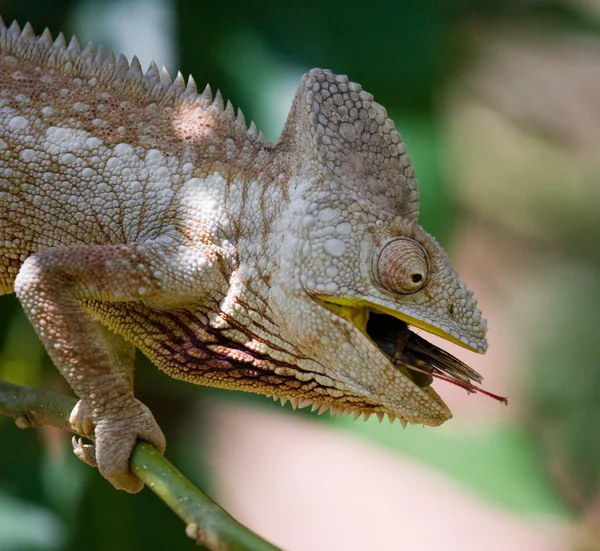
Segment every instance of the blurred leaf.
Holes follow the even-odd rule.
[[[451,230],[456,217],[455,205],[451,202],[447,188],[448,184],[443,175],[443,144],[434,118],[423,114],[419,116],[402,113],[389,113],[407,146],[407,152],[411,157],[419,183],[420,213],[419,223],[445,246],[449,243]]]
[[[573,264],[548,269],[545,278],[547,282],[542,288],[540,300],[544,301],[546,314],[540,319],[534,351],[534,368],[529,382],[530,402],[530,422],[543,447],[547,464],[564,494],[581,508],[596,497],[600,483],[600,424],[600,340],[598,336],[598,312],[600,308],[600,273],[595,267]],[[567,283],[569,292],[564,292]]]
[[[58,550],[62,549],[66,538],[65,528],[59,519],[48,509],[34,505],[10,496],[0,490],[0,549],[8,551],[27,551]],[[26,531],[22,528],[26,526]]]
[[[19,308],[12,317],[11,322],[6,331],[6,341],[3,348],[0,348],[0,379],[17,384],[34,386],[40,384],[42,379],[42,361],[46,356],[44,349],[23,311]]]

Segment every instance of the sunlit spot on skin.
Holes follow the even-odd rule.
[[[171,122],[173,130],[178,137],[186,141],[200,141],[214,136],[217,131],[217,121],[213,113],[205,108],[186,104],[173,107],[173,114],[171,118]]]

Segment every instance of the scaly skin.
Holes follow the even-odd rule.
[[[436,241],[419,227],[417,181],[404,145],[385,111],[358,84],[316,68],[303,77],[280,141],[271,145],[217,94],[213,100],[210,88],[198,96],[193,80],[174,79],[152,64],[144,76],[135,57],[131,62],[90,46],[82,52],[74,39],[67,47],[61,34],[54,44],[47,30],[38,39],[28,24],[22,30],[15,24],[0,31],[0,294],[15,292],[50,356],[81,400],[71,418],[74,427],[95,427],[97,464],[102,474],[117,487],[134,492],[142,485],[128,470],[128,458],[138,437],[164,450],[165,440],[151,413],[132,395],[134,346],[170,375],[195,383],[272,395],[302,406],[391,416],[405,422],[438,426],[452,415],[432,387],[419,387],[378,348],[365,332],[369,311],[388,314],[482,353],[486,350],[485,325],[475,303]],[[79,456],[90,461],[89,450],[77,449]]]

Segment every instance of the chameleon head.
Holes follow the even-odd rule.
[[[313,70],[306,76],[296,99],[280,145],[292,149],[298,145],[314,154],[303,157],[291,181],[290,207],[284,226],[285,236],[282,248],[279,281],[283,294],[276,304],[289,336],[310,360],[301,369],[312,370],[319,385],[304,394],[303,398],[334,405],[337,409],[381,413],[412,423],[438,425],[452,416],[446,405],[430,386],[417,384],[417,378],[393,360],[393,353],[383,350],[372,330],[371,318],[376,314],[379,326],[387,321],[399,331],[407,325],[424,330],[479,353],[486,352],[486,325],[471,293],[461,281],[440,244],[417,224],[418,200],[416,180],[402,141],[384,110],[356,85],[327,71]]]
[[[348,318],[352,309],[357,310],[368,319],[368,311],[391,316],[471,350],[482,353],[487,350],[486,325],[471,292],[459,279],[446,254],[437,241],[414,223],[398,218],[380,225],[368,223],[360,238],[360,254],[351,259],[352,247],[341,261],[352,269],[342,272],[339,268],[335,278],[327,278],[327,273],[332,274],[337,271],[325,268],[325,274],[316,277],[325,282],[325,288],[335,292],[317,293],[316,297],[322,304]]]

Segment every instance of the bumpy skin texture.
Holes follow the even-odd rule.
[[[365,333],[360,321],[369,310],[389,314],[482,353],[486,350],[485,325],[475,303],[436,241],[419,227],[417,182],[405,147],[384,109],[358,85],[328,71],[314,69],[302,78],[280,142],[270,144],[217,94],[213,100],[209,87],[199,96],[193,80],[174,79],[152,65],[144,75],[135,57],[131,62],[90,46],[81,51],[75,39],[67,46],[61,34],[54,43],[46,30],[38,39],[28,24],[22,30],[15,24],[0,31],[0,294],[15,292],[50,356],[81,400],[71,419],[76,428],[95,426],[96,457],[100,471],[118,488],[137,492],[142,484],[128,471],[128,458],[138,437],[164,450],[165,440],[150,411],[133,396],[133,353],[136,346],[169,375],[195,383],[272,395],[301,406],[390,416],[404,422],[437,425],[451,417],[447,407],[431,387],[421,388],[394,366]]]

